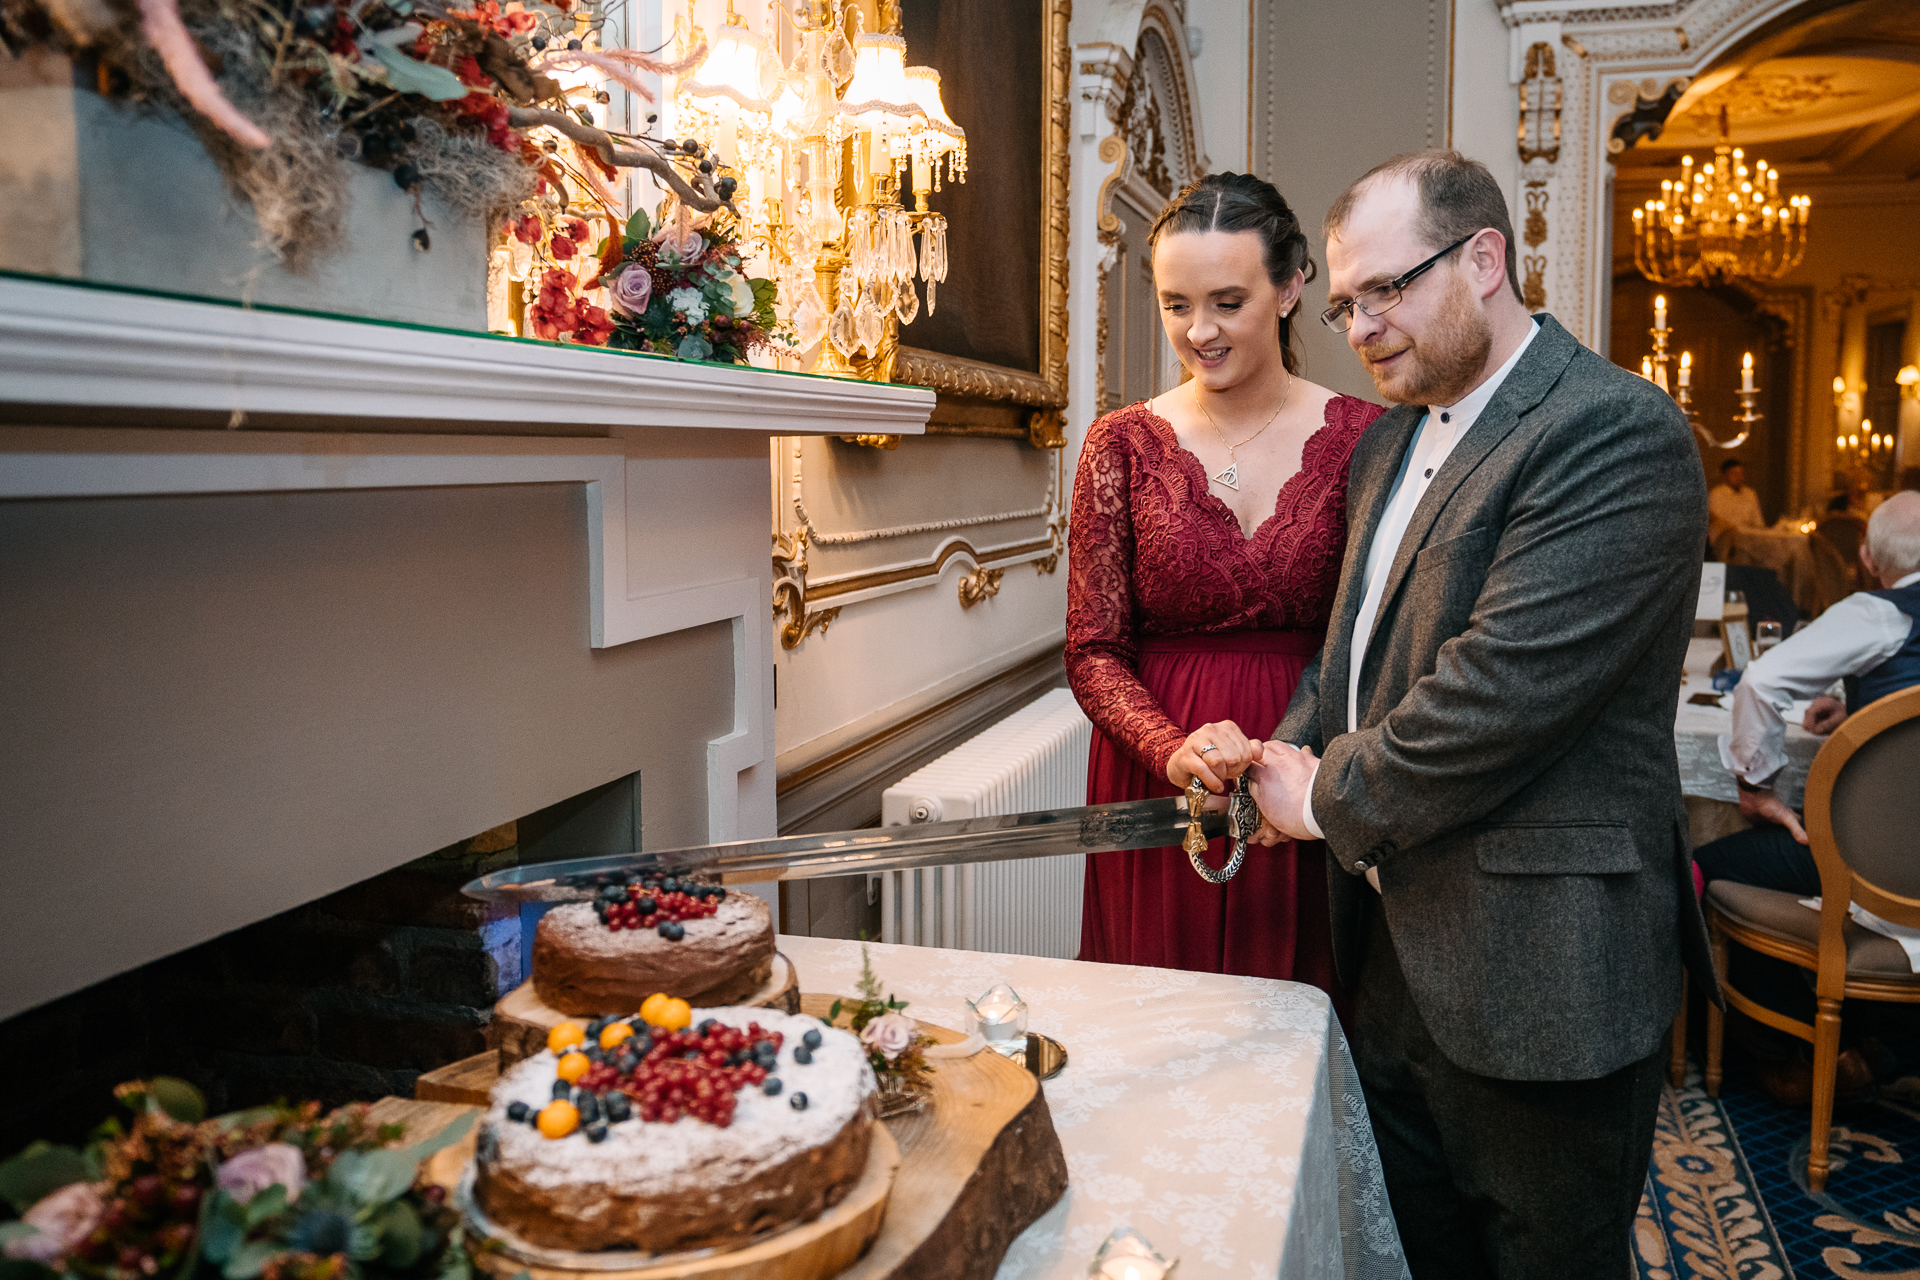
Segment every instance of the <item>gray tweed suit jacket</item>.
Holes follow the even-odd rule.
[[[1311,803],[1327,839],[1336,960],[1354,987],[1371,911],[1382,909],[1412,998],[1438,1047],[1462,1069],[1511,1080],[1578,1080],[1598,1077],[1654,1053],[1678,1003],[1682,958],[1717,1001],[1704,924],[1690,881],[1691,857],[1672,732],[1700,574],[1707,519],[1702,463],[1682,415],[1667,394],[1591,352],[1543,313],[1540,332],[1423,494],[1391,567],[1359,677],[1356,731],[1345,732],[1352,637],[1368,550],[1423,409],[1401,405],[1376,420],[1357,444],[1350,467],[1349,538],[1326,645],[1301,681],[1276,736],[1322,754]],[[1379,895],[1361,876],[1377,866]]]

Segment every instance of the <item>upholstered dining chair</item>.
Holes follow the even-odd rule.
[[[1817,913],[1801,905],[1795,894],[1722,881],[1708,883],[1705,904],[1715,961],[1728,1002],[1758,1021],[1813,1043],[1814,1057],[1808,1184],[1814,1191],[1824,1190],[1829,1170],[1829,1133],[1835,1096],[1842,1002],[1847,999],[1920,1003],[1920,980],[1900,944],[1853,921],[1850,902],[1894,924],[1920,928],[1920,790],[1913,763],[1920,758],[1920,689],[1919,685],[1885,697],[1850,715],[1821,748],[1810,769],[1805,792],[1805,825],[1820,877],[1822,906]],[[1817,1012],[1811,1026],[1759,1005],[1726,982],[1729,941],[1814,971]],[[1708,1006],[1706,1090],[1717,1097],[1722,1075],[1723,1012]]]

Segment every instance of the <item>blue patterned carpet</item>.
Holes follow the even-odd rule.
[[[1920,1280],[1920,1073],[1911,1054],[1901,1054],[1903,1072],[1874,1096],[1835,1109],[1831,1149],[1833,1168],[1825,1193],[1814,1197],[1804,1187],[1809,1113],[1781,1107],[1761,1092],[1741,1065],[1731,1062],[1719,1099],[1706,1097],[1696,1068],[1683,1089],[1667,1091],[1657,1124],[1655,1146],[1635,1239],[1641,1280],[1829,1280]]]

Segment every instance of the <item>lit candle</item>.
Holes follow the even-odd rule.
[[[1165,1268],[1149,1259],[1139,1258],[1112,1258],[1102,1265],[1097,1274],[1100,1280],[1162,1280],[1165,1274]]]
[[[1649,381],[1653,381],[1653,370],[1652,361],[1650,356],[1643,356],[1641,371],[1641,376]]]
[[[1691,352],[1683,352],[1680,360],[1679,371],[1679,386],[1683,388],[1689,388],[1691,384]]]
[[[1844,395],[1846,390],[1846,383],[1844,377],[1836,376],[1833,380],[1832,386],[1833,392],[1836,397]]]
[[[1657,295],[1654,304],[1654,329],[1664,331],[1667,327],[1667,303],[1664,295]]]
[[[1141,1233],[1129,1226],[1117,1229],[1103,1242],[1086,1274],[1094,1280],[1161,1280],[1172,1273],[1177,1262],[1159,1253]]]
[[[1753,357],[1751,352],[1743,353],[1742,392],[1750,392],[1755,391],[1753,371]]]

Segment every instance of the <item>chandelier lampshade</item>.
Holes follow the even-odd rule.
[[[736,15],[729,13],[727,23],[716,33],[707,57],[686,83],[684,91],[697,98],[727,98],[743,110],[757,112],[771,112],[773,95],[780,89],[781,72],[778,59],[763,37],[749,30]]]
[[[893,132],[926,118],[926,111],[914,100],[905,69],[906,41],[900,36],[865,32],[854,39],[855,64],[853,76],[841,96],[840,111],[856,128],[871,132]]]

